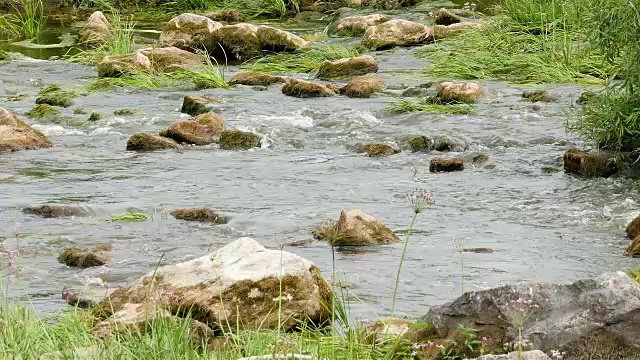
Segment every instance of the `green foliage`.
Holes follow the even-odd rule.
[[[98,62],[105,56],[113,56],[129,54],[135,51],[135,44],[133,36],[133,32],[136,22],[131,18],[128,20],[124,20],[117,10],[113,10],[109,20],[114,28],[113,36],[109,38],[106,42],[97,48],[89,49],[76,49],[77,53],[73,55],[68,55],[67,60],[71,62],[86,64],[94,64]]]
[[[640,282],[640,268],[636,267],[638,266],[634,266],[628,269],[627,270],[627,274],[633,279],[638,282]]]
[[[347,47],[343,45],[333,45],[321,44],[306,50],[291,54],[286,53],[269,56],[259,59],[252,64],[250,71],[268,73],[309,73],[318,69],[323,61],[327,60],[331,61],[343,58],[355,57],[359,55],[359,50],[354,47]]]
[[[299,11],[301,0],[226,0],[219,6],[224,9],[236,9],[252,17],[265,16],[272,16],[283,17],[288,14],[300,12]]]
[[[215,88],[226,88],[229,86],[225,80],[224,68],[222,67],[205,52],[199,54],[204,60],[200,66],[194,71],[186,71],[183,75],[191,80],[194,84],[196,90]]]
[[[14,13],[0,15],[0,33],[4,33],[10,36],[25,39],[32,39],[37,38],[44,30],[47,18],[44,12],[43,0],[20,0],[12,4]]]
[[[162,5],[167,8],[175,11],[198,10],[206,9],[209,4],[209,0],[173,0]]]
[[[416,101],[404,99],[398,100],[390,105],[386,110],[391,113],[396,114],[411,112],[423,112],[436,113],[453,114],[464,115],[472,113],[475,109],[474,106],[467,104],[442,104],[435,102],[428,98]]]
[[[130,211],[113,217],[110,219],[102,221],[104,222],[108,222],[127,221],[144,221],[149,220],[148,216],[144,214],[135,212],[130,212]]]

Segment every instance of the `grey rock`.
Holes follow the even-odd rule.
[[[434,150],[445,152],[463,152],[469,148],[469,140],[463,137],[459,136],[454,137],[449,135],[439,135],[434,138]]]
[[[508,354],[494,355],[484,355],[472,360],[546,360],[550,359],[545,353],[539,350],[534,350],[532,351],[525,351],[520,354],[517,352],[512,352]]]

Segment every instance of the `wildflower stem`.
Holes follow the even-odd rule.
[[[412,229],[418,216],[419,212],[414,212],[414,215],[406,235],[404,246],[396,276],[395,287],[393,298],[391,315],[392,319],[394,316],[396,303],[397,295],[399,284],[400,276],[404,259],[408,245]]]
[[[464,288],[464,268],[463,253],[464,252],[460,251],[460,255],[461,273],[461,292],[463,296],[465,291]]]

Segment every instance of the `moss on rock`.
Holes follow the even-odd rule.
[[[185,96],[182,104],[181,112],[194,116],[213,111],[220,102],[217,100],[209,97],[203,96]]]
[[[102,114],[97,112],[93,112],[88,119],[88,121],[93,122],[98,121],[102,119]]]
[[[60,115],[61,111],[58,108],[48,104],[39,104],[25,114],[29,117],[38,120],[43,120],[50,119],[56,116]]]
[[[601,155],[595,155],[573,148],[566,151],[563,157],[564,163],[564,168],[566,172],[580,175],[586,177],[609,177],[617,172],[617,166],[614,158]]]
[[[384,83],[379,79],[373,77],[363,76],[357,76],[352,79],[349,83],[340,89],[340,93],[344,95],[349,97],[360,98],[367,98],[384,88]]]
[[[135,109],[125,109],[127,108],[123,109],[116,110],[112,113],[117,116],[129,116],[134,115],[139,111]]]
[[[36,99],[36,104],[47,104],[53,106],[57,106],[66,108],[71,106],[73,103],[73,99],[78,96],[75,92],[67,90],[63,90],[60,86],[53,84],[44,89],[39,92],[39,95]]]
[[[460,171],[464,170],[464,158],[432,158],[430,164],[429,171],[433,173],[440,172],[449,172]]]
[[[178,209],[171,212],[171,215],[178,219],[188,221],[207,222],[217,224],[226,224],[227,220],[224,216],[213,210],[208,208],[185,208],[183,209]]]
[[[147,133],[137,133],[130,137],[127,142],[126,150],[131,151],[152,151],[168,149],[172,149],[182,147],[178,143],[171,139],[165,137],[152,135]]]
[[[367,28],[381,24],[391,20],[390,16],[379,14],[372,14],[364,16],[351,16],[343,18],[339,21],[335,31],[336,35],[341,36],[359,36],[365,33]]]
[[[302,98],[319,97],[330,97],[335,95],[339,90],[333,86],[314,83],[306,81],[291,79],[283,86],[282,91],[283,94],[290,96]]]
[[[326,60],[323,62],[318,70],[317,78],[322,79],[335,79],[346,78],[354,76],[363,75],[370,73],[376,73],[378,70],[378,66],[374,58],[369,55],[364,55],[353,58],[347,58],[331,61]]]
[[[35,215],[46,218],[56,218],[60,217],[85,216],[90,215],[86,210],[76,206],[53,204],[46,204],[42,205],[24,208],[22,213]]]
[[[365,153],[371,157],[382,157],[396,154],[400,152],[400,150],[388,144],[380,143],[363,144],[357,143],[359,144],[354,145],[354,151],[357,153]]]
[[[460,23],[461,21],[460,17],[454,14],[445,8],[441,8],[433,13],[434,22],[438,25],[442,25],[446,26],[457,23]]]
[[[276,76],[268,74],[253,72],[240,72],[232,77],[230,81],[229,80],[229,85],[234,85],[261,86],[267,86],[278,83],[286,83],[287,79],[280,76]]]
[[[544,90],[534,90],[530,91],[524,91],[522,94],[522,100],[529,102],[552,102],[557,100],[558,96],[550,93]]]
[[[216,112],[207,112],[185,121],[180,121],[171,125],[168,129],[162,131],[161,135],[172,139],[180,143],[185,143],[197,145],[207,145],[218,141],[220,134],[225,130],[225,122]]]
[[[635,218],[627,225],[625,230],[627,237],[631,239],[635,239],[636,237],[640,236],[640,215]]]
[[[111,245],[103,244],[99,244],[94,249],[74,247],[65,249],[58,257],[58,261],[72,267],[86,268],[105,265],[110,259],[110,254],[112,249]]]
[[[377,50],[383,50],[398,46],[410,46],[432,42],[434,39],[434,33],[432,28],[426,25],[400,19],[395,19],[383,23],[379,25],[367,28],[362,40],[362,45],[370,49]]]
[[[249,132],[245,132],[237,130],[226,130],[221,133],[220,140],[220,148],[224,150],[247,150],[252,148],[261,147],[261,138],[259,135]]]
[[[388,228],[378,220],[371,216],[357,209],[351,209],[342,211],[338,222],[331,222],[316,228],[312,231],[314,237],[320,240],[325,240],[336,246],[354,246],[377,245],[394,243],[399,241],[398,237]]]
[[[149,59],[152,69],[161,73],[169,73],[184,70],[192,70],[202,63],[202,58],[197,54],[175,47],[164,47],[160,48],[151,48],[138,50]]]

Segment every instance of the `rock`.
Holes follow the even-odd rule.
[[[464,160],[461,158],[432,158],[430,164],[429,171],[433,173],[440,172],[449,172],[460,171],[464,170]]]
[[[221,133],[220,140],[220,149],[227,150],[248,150],[252,148],[259,148],[261,145],[261,138],[259,135],[249,132],[245,132],[237,130],[226,130]]]
[[[370,14],[372,15],[360,16],[351,16],[341,19],[338,24],[335,31],[337,36],[358,36],[364,34],[369,27],[381,24],[391,20],[389,16],[378,14]]]
[[[434,142],[431,138],[421,135],[406,135],[399,137],[398,142],[400,144],[401,148],[411,150],[412,152],[416,152],[420,151],[427,152],[431,151],[433,148]]]
[[[6,51],[0,50],[0,63],[9,62],[13,60],[12,58]]]
[[[357,153],[365,153],[371,157],[380,157],[392,155],[396,154],[400,152],[400,150],[388,144],[379,144],[375,143],[369,144],[363,144],[357,143],[359,144],[354,145],[354,151]]]
[[[193,319],[201,322],[216,330],[224,328],[229,324],[233,330],[238,326],[247,329],[276,329],[280,319],[282,331],[296,330],[301,323],[324,324],[332,318],[329,312],[332,297],[330,288],[315,265],[307,260],[285,251],[266,249],[251,238],[241,238],[216,251],[202,257],[174,265],[162,266],[139,279],[126,288],[117,290],[102,303],[106,316],[122,310],[126,303],[144,303],[148,297],[150,280],[155,277],[154,295],[157,307],[179,316],[184,315],[184,309],[198,309],[191,313]]]
[[[463,152],[469,148],[469,143],[466,139],[459,137],[454,137],[447,135],[437,135],[433,140],[433,149],[437,151],[446,152]]]
[[[357,209],[351,209],[342,211],[338,222],[327,225],[327,227],[321,227],[314,230],[313,234],[315,238],[328,241],[333,245],[338,246],[354,246],[377,245],[387,244],[399,242],[398,238],[393,232],[377,219]]]
[[[172,149],[181,147],[181,145],[171,139],[146,133],[136,133],[127,140],[126,150],[131,151],[152,151],[168,149]]]
[[[434,38],[433,29],[429,26],[405,20],[398,19],[385,22],[379,25],[369,27],[364,34],[362,41],[362,45],[373,50],[382,50],[398,46],[406,46],[415,45],[432,42]]]
[[[180,112],[195,116],[213,111],[221,103],[217,100],[209,97],[201,96],[184,96],[183,104]]]
[[[106,244],[100,244],[93,249],[73,247],[74,248],[66,248],[58,257],[59,262],[71,267],[86,268],[105,265],[110,259],[112,247]]]
[[[438,87],[438,98],[445,103],[475,103],[484,93],[482,88],[478,84],[469,82],[453,83],[455,82],[441,82]]]
[[[630,222],[627,226],[625,230],[627,237],[631,239],[635,239],[636,237],[640,235],[640,215],[639,215]]]
[[[368,325],[366,329],[368,333],[372,335],[376,340],[393,339],[398,339],[407,333],[414,321],[408,319],[398,318],[382,318]]]
[[[130,116],[135,115],[138,111],[135,109],[120,109],[114,111],[113,114],[117,116]]]
[[[179,209],[175,210],[170,214],[177,219],[189,221],[206,222],[217,224],[226,224],[227,222],[226,218],[217,212],[211,209],[207,208],[187,208],[183,209]]]
[[[184,13],[170,20],[166,25],[161,33],[159,41],[161,46],[171,47],[175,47],[186,50],[192,50],[200,47],[198,42],[194,38],[198,36],[207,36],[212,34],[223,26],[221,23],[212,20],[207,17],[190,13]]]
[[[494,253],[495,251],[494,249],[486,248],[465,248],[462,250],[463,252],[476,253],[482,254],[489,253]]]
[[[363,76],[357,76],[352,79],[349,83],[340,89],[340,93],[344,95],[349,97],[360,98],[366,98],[379,91],[384,88],[384,83],[379,79],[373,77]]]
[[[50,120],[60,115],[60,111],[58,108],[48,104],[38,104],[33,109],[26,113],[26,115],[33,119],[40,120]]]
[[[633,257],[640,257],[640,236],[636,236],[632,241],[628,247],[626,251],[627,255]]]
[[[230,81],[229,80],[229,85],[234,85],[261,86],[267,86],[278,83],[286,83],[287,79],[283,77],[260,73],[254,72],[240,72],[232,77]]]
[[[588,91],[583,92],[580,97],[576,100],[576,103],[580,105],[584,105],[589,103],[597,99],[598,99],[599,95],[591,90],[586,90]]]
[[[108,357],[104,350],[98,347],[80,347],[82,348],[77,348],[61,351],[46,353],[40,356],[39,360],[64,360],[68,359],[83,360],[100,360]],[[125,356],[122,353],[121,356]],[[110,353],[109,355],[114,355]]]
[[[543,352],[539,350],[533,350],[529,351],[524,351],[520,354],[517,350],[508,354],[494,355],[484,355],[472,360],[550,360],[550,358]]]
[[[220,134],[225,130],[225,123],[221,116],[214,112],[207,112],[185,121],[180,121],[173,124],[160,135],[170,138],[179,143],[184,143],[198,145],[207,145],[218,141]]]
[[[369,55],[363,55],[353,58],[345,58],[334,61],[325,60],[321,65],[318,71],[317,78],[322,79],[339,79],[371,73],[376,73],[378,70],[378,66],[374,58]]]
[[[271,27],[262,25],[257,27],[257,34],[260,41],[262,50],[273,52],[289,52],[301,50],[310,47],[310,42],[292,33]]]
[[[164,47],[162,48],[148,48],[139,50],[139,52],[148,57],[152,68],[156,71],[166,73],[182,70],[191,70],[201,64],[201,57],[198,55],[181,49],[176,47]]]
[[[457,23],[460,23],[461,21],[460,17],[452,13],[448,9],[442,8],[433,13],[432,17],[437,25],[442,25],[446,26]]]
[[[102,114],[101,114],[97,112],[93,112],[90,116],[88,120],[88,121],[93,122],[98,121],[102,119]]]
[[[98,64],[98,77],[118,77],[125,74],[140,72],[149,72],[152,68],[150,59],[140,52],[135,52],[130,54],[115,56],[105,56]]]
[[[75,206],[67,205],[47,204],[37,206],[24,208],[22,211],[26,214],[36,215],[45,218],[72,217],[80,217],[89,215],[88,211],[82,208]]]
[[[226,22],[232,24],[245,22],[245,18],[243,14],[239,11],[234,9],[227,10],[221,10],[212,12],[205,15],[205,16],[214,21],[221,22]]]
[[[101,302],[114,292],[118,288],[89,287],[85,287],[81,289],[75,289],[64,287],[62,293],[62,298],[66,301],[68,305],[84,309],[88,309],[96,305]]]
[[[73,114],[76,115],[85,115],[88,113],[83,109],[79,108],[75,108],[77,109],[74,109]]]
[[[617,172],[617,166],[614,158],[612,158],[602,155],[595,155],[573,148],[571,148],[565,152],[563,157],[564,161],[564,168],[567,173],[572,173],[587,177],[609,177]]]
[[[422,98],[431,97],[436,95],[433,89],[431,89],[433,83],[429,82],[416,87],[412,87],[407,89],[402,92],[401,97],[417,97]]]
[[[477,154],[473,155],[473,154],[470,156],[472,164],[475,167],[481,167],[485,165],[489,160],[489,156],[487,154],[481,153]]]
[[[109,41],[113,36],[113,27],[106,18],[102,12],[96,10],[89,18],[86,23],[79,32],[79,44],[88,47],[98,47],[103,45]]]
[[[319,97],[327,97],[334,96],[339,90],[334,87],[310,82],[301,80],[291,79],[282,87],[282,93],[286,95],[300,98]]]
[[[17,118],[6,109],[0,107],[0,153],[17,151],[22,150],[33,150],[53,147],[53,143],[44,135],[38,131],[32,128]]]
[[[501,348],[504,343],[513,342],[518,336],[518,320],[525,316],[522,332],[523,339],[531,343],[531,348],[547,352],[557,350],[565,352],[564,359],[586,359],[603,356],[610,359],[637,359],[637,349],[640,345],[640,285],[623,272],[613,272],[601,275],[593,279],[586,279],[563,285],[535,282],[517,285],[510,285],[482,291],[469,292],[449,303],[431,308],[420,321],[434,326],[430,329],[418,331],[414,334],[419,339],[431,336],[445,338],[457,333],[458,324],[477,329],[477,338],[488,338],[485,348]]]
[[[530,91],[523,91],[522,96],[523,101],[532,102],[552,102],[557,100],[558,96],[550,94],[546,91],[542,90],[534,90]]]
[[[73,103],[73,99],[78,95],[72,91],[64,90],[57,85],[53,84],[44,89],[41,90],[38,95],[39,95],[36,99],[36,104],[47,104],[53,106],[63,107],[65,108],[70,107]]]
[[[437,25],[433,27],[434,36],[435,40],[439,40],[459,35],[468,32],[472,31],[483,30],[487,28],[487,24],[476,22],[461,22],[446,26],[442,25]]]

